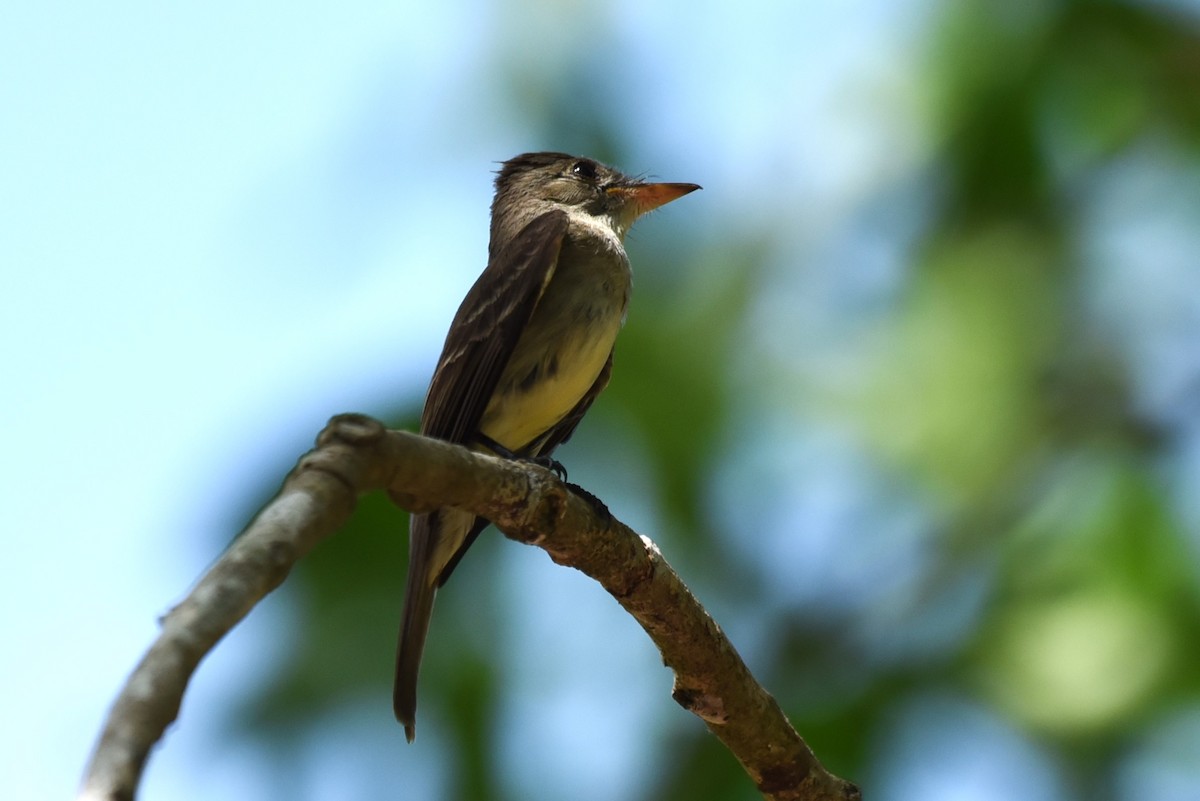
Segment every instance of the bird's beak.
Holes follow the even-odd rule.
[[[614,195],[620,198],[631,207],[636,217],[701,188],[699,185],[688,183],[633,183],[610,187],[606,190],[610,196]]]

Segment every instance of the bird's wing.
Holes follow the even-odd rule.
[[[568,225],[567,213],[556,209],[536,217],[508,244],[494,252],[486,268],[464,299],[453,321],[427,395],[422,417],[421,432],[428,436],[459,443],[468,442],[477,432],[480,421],[505,367],[520,337],[555,270]]]

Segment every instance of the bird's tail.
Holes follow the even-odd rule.
[[[415,736],[416,695],[419,669],[429,627],[436,591],[486,522],[465,511],[444,507],[431,513],[411,516],[409,564],[397,658],[393,703],[396,719],[404,725],[407,739],[411,742]]]
[[[407,740],[411,743],[415,737],[416,696],[419,668],[429,627],[437,585],[436,576],[426,552],[431,544],[430,519],[433,515],[412,515],[410,526],[410,547],[408,575],[398,647],[393,702],[395,718],[404,726]]]

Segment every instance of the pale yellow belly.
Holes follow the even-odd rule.
[[[537,357],[516,359],[505,372],[483,416],[480,428],[485,435],[511,450],[518,451],[545,433],[565,417],[592,387],[608,359],[621,324],[619,313],[608,320],[593,322],[586,336],[570,337],[548,345]],[[539,367],[538,375],[531,380],[525,380],[535,365]]]

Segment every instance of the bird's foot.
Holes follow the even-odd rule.
[[[535,464],[554,473],[561,481],[566,482],[568,476],[567,471],[562,463],[548,456],[534,456],[532,457],[523,457],[522,460]]]
[[[550,471],[563,481],[567,480],[567,470],[560,462],[548,456],[523,456],[514,452],[487,436],[480,433],[476,435],[477,442],[492,451],[497,455],[511,460],[531,463]]]

